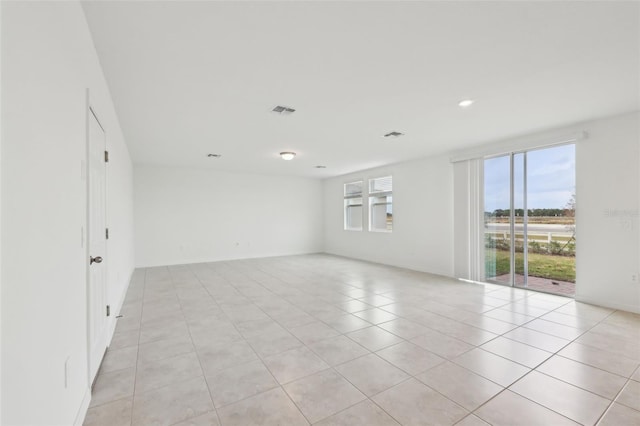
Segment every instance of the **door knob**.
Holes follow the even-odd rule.
[[[103,260],[103,258],[99,256],[95,257],[91,257],[90,255],[90,265],[94,263],[101,263]]]

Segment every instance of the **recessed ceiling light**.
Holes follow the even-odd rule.
[[[323,169],[327,168],[327,166],[321,165],[316,165],[315,168],[319,169]]]
[[[282,115],[287,115],[291,114],[296,111],[294,108],[284,106],[280,105],[276,105],[271,111]]]
[[[471,99],[464,99],[458,103],[459,106],[463,108],[466,108],[472,105],[475,101]]]
[[[396,138],[404,135],[403,133],[395,131],[393,131],[384,135],[384,137],[391,137]]]
[[[294,158],[296,155],[296,153],[294,152],[281,152],[280,155],[282,159],[288,161],[294,159]]]
[[[219,154],[216,154],[211,153],[207,154],[207,157],[214,158],[219,158],[223,155]]]

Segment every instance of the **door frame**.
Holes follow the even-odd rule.
[[[518,149],[496,154],[488,155],[481,158],[481,165],[482,173],[480,174],[483,184],[480,198],[481,200],[481,216],[484,216],[485,195],[484,186],[485,174],[484,176],[485,161],[489,159],[501,157],[509,157],[509,198],[510,224],[509,229],[510,235],[509,242],[510,246],[509,250],[510,254],[510,283],[503,283],[496,281],[488,281],[486,275],[485,266],[485,256],[484,233],[483,227],[479,228],[481,232],[479,248],[482,282],[516,288],[543,293],[563,296],[565,295],[539,289],[531,289],[528,285],[529,270],[528,255],[528,154],[530,152],[542,150],[568,145],[572,145],[576,146],[576,138],[558,143],[542,146],[523,149]],[[515,185],[515,156],[519,154],[523,155],[522,165],[523,181],[522,193],[523,207],[523,237],[524,241],[523,248],[523,268],[524,282],[520,285],[516,285],[515,232],[515,194],[516,190]],[[575,296],[565,296],[575,298]]]
[[[98,374],[101,364],[104,359],[104,353],[95,369],[95,374],[92,374],[93,367],[92,352],[92,347],[91,316],[93,312],[91,300],[91,276],[89,263],[91,246],[90,234],[89,230],[91,209],[90,200],[90,145],[91,141],[90,122],[92,115],[104,133],[104,148],[106,152],[107,140],[107,132],[99,118],[95,108],[90,101],[90,89],[86,89],[85,124],[86,131],[85,144],[85,154],[83,172],[85,179],[85,223],[83,235],[85,247],[83,259],[83,264],[85,269],[86,307],[87,359],[87,370],[88,384],[92,387]],[[105,163],[104,184],[105,227],[107,227],[107,205],[108,199],[107,195],[108,179],[107,168]],[[104,269],[105,301],[108,305],[108,262],[105,262]],[[108,238],[105,242],[105,249],[104,258],[108,261]],[[107,333],[105,333],[105,353],[108,346],[108,340]],[[108,330],[108,320],[105,329]]]
[[[527,153],[533,149],[527,150],[516,150],[501,154],[486,156],[482,158],[483,180],[484,182],[484,169],[485,161],[489,159],[509,156],[509,236],[509,245],[510,283],[505,283],[488,281],[483,271],[483,281],[506,286],[527,289],[528,275],[528,200]],[[522,153],[522,163],[523,185],[522,189],[523,229],[523,238],[524,242],[523,249],[523,282],[520,286],[516,284],[516,260],[515,256],[516,230],[515,212],[516,208],[515,203],[515,195],[516,191],[515,184],[515,156]],[[482,264],[484,265],[485,254],[484,241],[484,235],[483,235],[481,248]],[[482,211],[484,211],[484,204],[485,196],[483,183],[482,198]]]

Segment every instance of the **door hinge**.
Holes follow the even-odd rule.
[[[106,316],[109,317],[110,315],[110,305],[107,305],[106,308]]]
[[[108,151],[104,151],[104,158],[106,163],[110,162],[109,161],[109,153]]]
[[[108,241],[109,237],[109,228],[106,228],[105,231],[105,237]]]

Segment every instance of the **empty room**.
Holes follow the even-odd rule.
[[[283,425],[462,425],[640,425],[640,1],[3,1],[0,13],[0,425],[12,426]]]

